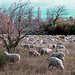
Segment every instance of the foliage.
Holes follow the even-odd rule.
[[[54,34],[56,35],[59,34],[65,35],[69,34],[70,35],[75,34],[75,24],[71,25],[65,24],[58,24],[55,26],[48,25],[44,28],[46,33],[49,34],[55,35]]]
[[[75,24],[73,25],[71,25],[70,28],[70,34],[75,34]]]

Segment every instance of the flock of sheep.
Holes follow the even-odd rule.
[[[41,36],[35,36],[35,35],[33,36],[30,35],[29,37],[26,38],[24,38],[24,42],[20,42],[19,45],[21,45],[23,48],[27,48],[27,49],[31,48],[35,50],[28,50],[28,54],[29,54],[29,56],[42,56],[42,55],[46,55],[47,53],[48,56],[46,60],[48,62],[48,69],[50,69],[53,68],[55,66],[56,68],[59,68],[61,71],[64,71],[64,65],[63,65],[63,62],[65,62],[65,59],[64,58],[66,54],[69,54],[69,52],[64,45],[62,45],[62,43],[68,41],[68,42],[75,42],[75,41],[73,41],[73,38],[72,37],[69,37],[69,38],[66,37],[63,39],[58,37],[58,36],[47,36],[47,37],[46,36],[45,37],[41,35]],[[13,53],[13,54],[11,54],[6,51],[4,51],[5,56],[6,55],[7,58],[9,59],[9,61],[11,61],[11,62],[16,62],[16,63],[19,63],[21,59],[21,56],[19,54]],[[36,50],[36,47],[39,47],[42,46],[39,52],[38,50]],[[59,40],[63,40],[61,42],[58,42]],[[26,44],[24,42],[30,42]],[[55,50],[54,52],[52,52],[54,48]],[[50,43],[51,41],[52,43]],[[48,42],[47,41],[48,41]],[[43,46],[42,46],[43,45]],[[52,52],[52,53],[51,52]],[[50,53],[51,53],[51,54]],[[50,55],[49,54],[50,54]]]
[[[61,71],[65,71],[64,70],[63,62],[65,62],[64,58],[65,56],[66,50],[69,52],[64,46],[61,52],[60,50],[61,48],[59,47],[64,45],[61,45],[57,46],[59,45],[55,46],[57,47],[52,46],[54,47],[52,48],[56,48],[56,52],[54,52],[50,55],[48,57],[46,60],[47,61],[49,65],[48,64],[48,69],[51,67],[56,66],[54,67],[60,68]],[[38,56],[48,54],[52,51],[52,49],[46,48],[41,48],[40,53],[39,52],[35,50],[31,50],[28,52],[30,56],[31,55]],[[57,53],[57,49],[58,47],[58,52]]]

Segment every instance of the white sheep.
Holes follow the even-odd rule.
[[[41,51],[41,55],[47,54],[52,51],[52,49],[46,48],[42,48]]]
[[[66,61],[64,60],[65,54],[62,52],[53,52],[47,59],[47,60],[52,57],[56,57],[62,60],[62,61]]]
[[[64,47],[66,46],[60,45],[56,47],[56,52],[62,52],[66,54],[69,54],[69,51]]]
[[[39,56],[40,56],[40,53],[35,50],[31,50],[27,52],[30,54],[28,55]]]
[[[52,49],[55,48],[56,48],[56,44],[47,44],[47,47]]]
[[[5,56],[6,54],[7,61],[12,62],[14,62],[19,63],[21,59],[20,55],[15,53],[11,53],[13,54],[6,52],[8,51],[4,51]]]
[[[34,48],[36,45],[36,43],[31,43],[30,46],[30,48]]]
[[[24,48],[28,48],[29,50],[30,44],[24,44],[23,46]]]
[[[55,57],[53,57],[49,58],[49,60],[48,65],[49,63],[48,68],[49,70],[50,68],[55,66],[56,68],[60,68],[61,71],[64,71],[64,67],[62,62],[59,58]]]
[[[75,70],[72,70],[71,73],[71,75],[75,75]]]

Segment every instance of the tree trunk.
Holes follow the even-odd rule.
[[[8,53],[14,53],[15,49],[14,47],[8,47],[10,48],[6,50],[8,50]]]
[[[57,15],[54,21],[53,20],[53,25],[55,25],[55,23],[57,20],[59,16],[59,14],[57,14]]]

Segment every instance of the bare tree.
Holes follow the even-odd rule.
[[[47,9],[47,23],[49,23],[50,17],[50,13],[48,7]]]
[[[38,13],[37,18],[40,23],[41,20],[41,14],[40,7],[38,7]]]
[[[50,21],[48,22],[52,25],[55,25],[55,23],[59,16],[66,15],[67,14],[66,9],[64,6],[55,6],[55,7],[50,9],[49,11],[50,17]]]
[[[31,32],[35,31],[36,29],[33,25],[35,24],[34,20],[33,22],[29,22],[27,19],[28,14],[30,9],[34,8],[30,6],[30,4],[29,0],[27,2],[27,0],[24,2],[21,1],[23,0],[18,1],[20,2],[14,3],[10,6],[10,7],[6,9],[6,8],[3,9],[4,8],[0,8],[3,10],[0,11],[0,38],[3,42],[5,46],[9,53],[10,51],[12,53],[14,50],[16,46],[17,46],[21,39],[23,39],[25,37]]]

